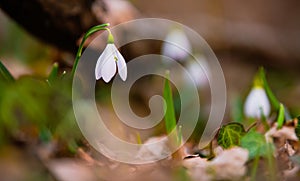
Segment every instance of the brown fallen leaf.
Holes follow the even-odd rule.
[[[46,165],[49,170],[54,176],[57,180],[64,181],[82,181],[84,180],[95,181],[98,179],[97,178],[93,172],[86,164],[81,161],[77,161],[73,159],[70,159],[67,158],[63,159],[57,159],[51,160],[46,163]]]
[[[246,168],[245,164],[248,159],[248,154],[249,154],[247,150],[239,147],[233,147],[233,148],[222,151],[211,161],[209,161],[206,159],[198,157],[197,158],[185,159],[182,164],[188,169],[188,172],[194,180],[202,180],[206,181],[213,180],[239,180],[243,176],[244,176],[246,172]]]
[[[141,147],[141,148],[136,156],[137,159],[140,160],[147,161],[164,159],[163,158],[168,157],[168,155],[171,155],[171,152],[169,148],[167,136],[161,136],[159,137],[152,137],[145,141]]]
[[[279,138],[285,140],[290,140],[297,141],[299,140],[295,133],[295,127],[291,126],[283,126],[281,129],[277,129],[277,123],[275,123],[269,131],[265,133],[266,140],[269,142],[273,142],[273,138]]]

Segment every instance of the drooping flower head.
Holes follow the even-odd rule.
[[[188,57],[189,53],[191,50],[191,45],[186,35],[182,29],[177,28],[170,31],[170,32],[166,37],[163,44],[162,50],[162,54],[175,60],[182,61]]]
[[[270,113],[271,108],[270,107],[270,103],[262,82],[258,76],[256,76],[253,87],[250,92],[246,99],[244,106],[244,112],[247,117],[257,118],[261,118],[262,115],[266,117],[268,117]]]
[[[103,80],[107,83],[110,81],[115,74],[117,69],[122,80],[125,81],[127,77],[127,68],[125,60],[114,44],[114,39],[110,31],[109,30],[109,34],[107,44],[104,50],[98,59],[96,65],[95,70],[95,74],[96,80],[103,78]]]
[[[210,73],[209,67],[207,63],[207,61],[204,55],[198,54],[194,57],[196,60],[191,59],[186,62],[186,67],[191,77],[194,81],[197,87],[203,87],[207,86],[209,82],[208,80],[210,76],[211,71]],[[188,79],[188,77],[185,78]]]

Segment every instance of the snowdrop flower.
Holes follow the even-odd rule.
[[[191,77],[194,81],[197,87],[205,87],[207,84],[208,86],[208,77],[210,77],[210,73],[208,65],[206,61],[206,58],[202,55],[196,55],[195,58],[197,60],[190,60],[188,61],[186,66],[189,73]],[[188,79],[188,77],[185,78]],[[206,74],[207,72],[207,76]]]
[[[181,61],[188,57],[189,53],[191,50],[191,45],[188,39],[183,30],[179,29],[174,29],[167,35],[164,41],[162,49],[162,54],[175,60],[177,60]]]
[[[122,80],[125,81],[127,77],[127,68],[125,60],[114,44],[114,40],[112,35],[109,31],[108,42],[104,50],[98,59],[96,64],[95,73],[96,80],[99,80],[101,77],[107,83],[110,81],[115,74],[117,69]]]
[[[244,107],[244,111],[246,116],[249,117],[257,118],[261,118],[261,114],[262,114],[266,117],[268,117],[270,113],[270,104],[266,93],[262,86],[254,86],[250,92],[246,100]]]

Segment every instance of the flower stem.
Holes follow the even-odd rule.
[[[111,34],[109,29],[107,28],[106,27],[110,25],[109,23],[105,23],[105,24],[98,25],[91,28],[86,32],[79,46],[75,59],[71,74],[73,78],[74,76],[74,75],[82,53],[84,42],[85,44],[86,39],[94,33],[101,30],[105,30],[109,31],[110,35]]]
[[[269,98],[272,105],[275,109],[275,110],[279,110],[280,103],[279,102],[272,91],[267,82],[265,72],[263,68],[261,67],[259,70],[259,74],[265,90],[268,97]]]
[[[275,169],[276,169],[274,165],[274,163],[275,165],[273,156],[272,151],[272,149],[270,144],[268,144],[267,149],[268,149],[267,160],[268,169],[269,173],[270,181],[276,181],[276,173]]]
[[[269,124],[267,123],[267,119],[263,112],[262,106],[261,108],[260,106],[261,118],[261,122],[263,125],[265,130],[269,130],[270,128]]]
[[[107,41],[108,44],[113,44],[114,42],[114,38],[110,30],[110,29],[107,28],[107,30],[109,33]]]
[[[259,154],[257,154],[254,160],[253,166],[251,172],[251,181],[255,181],[256,179],[257,170],[259,162],[260,157]]]

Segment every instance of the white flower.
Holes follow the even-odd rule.
[[[270,104],[267,96],[265,90],[261,87],[253,87],[247,98],[244,106],[244,110],[245,114],[247,117],[260,118],[262,113],[266,117],[268,117],[270,113]]]
[[[117,65],[119,74],[122,80],[125,81],[127,77],[127,68],[125,60],[114,44],[110,43],[108,43],[104,50],[98,59],[97,62],[95,70],[95,74],[96,80],[98,80],[102,77],[105,82],[108,83],[116,73],[116,63]]]
[[[162,54],[175,60],[177,60],[181,61],[188,57],[189,53],[190,51],[191,53],[191,45],[187,37],[184,32],[180,29],[174,29],[167,35],[164,41],[162,49]]]
[[[207,85],[208,85],[208,77],[210,77],[210,73],[208,65],[206,61],[206,58],[202,55],[198,55],[194,58],[196,58],[196,62],[195,60],[189,60],[187,63],[187,69],[191,77],[194,81],[197,87],[203,87]],[[189,78],[190,77],[186,77],[187,81]]]

